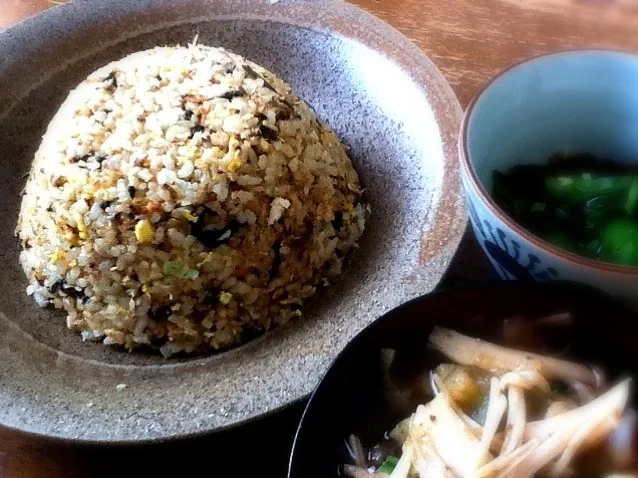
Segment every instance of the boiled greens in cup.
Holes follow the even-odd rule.
[[[638,166],[599,159],[589,154],[566,155],[557,153],[544,165],[518,165],[505,172],[493,171],[493,198],[503,210],[524,228],[557,247],[584,257],[619,265],[632,266],[638,265]]]

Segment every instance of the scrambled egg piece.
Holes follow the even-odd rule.
[[[221,304],[226,305],[231,301],[233,297],[232,293],[224,291],[224,292],[221,293],[219,297],[219,300]]]
[[[50,261],[53,265],[57,263],[65,260],[66,256],[66,255],[63,250],[59,248],[55,248],[54,252],[52,253],[50,257]]]
[[[87,228],[84,222],[83,216],[81,214],[77,214],[75,218],[77,224],[78,234],[79,238],[85,240],[83,239],[87,239],[88,235],[87,232]]]
[[[151,223],[148,219],[143,219],[136,224],[135,229],[135,235],[138,241],[142,245],[146,245],[151,244],[154,238],[154,229]]]
[[[198,218],[189,212],[187,211],[185,211],[184,213],[184,217],[190,222],[194,222],[193,223],[197,222]]]
[[[241,165],[241,161],[239,157],[241,151],[237,150],[234,153],[234,157],[229,163],[227,166],[227,171],[232,172],[236,171]]]

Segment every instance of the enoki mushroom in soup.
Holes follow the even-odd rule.
[[[611,386],[606,385],[604,375],[596,368],[546,355],[510,348],[467,336],[445,328],[435,327],[428,340],[429,347],[445,359],[429,372],[429,381],[421,375],[419,387],[429,389],[429,397],[392,430],[386,440],[367,451],[357,436],[351,435],[348,441],[353,461],[343,467],[344,475],[354,478],[429,478],[572,477],[638,477],[636,439],[638,417],[628,406],[632,385],[631,379],[622,380]],[[389,368],[396,354],[394,350],[383,350],[382,365]],[[570,320],[568,316],[556,316],[538,321],[539,326]],[[396,390],[396,403],[405,405],[406,389]],[[504,336],[512,335],[511,322]]]

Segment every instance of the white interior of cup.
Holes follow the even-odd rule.
[[[520,64],[503,73],[490,83],[476,101],[469,113],[465,145],[471,167],[485,191],[492,191],[491,174],[493,170],[505,171],[517,164],[540,164],[546,162],[549,156],[558,151],[585,152],[601,157],[627,162],[638,162],[638,87],[638,56],[623,53],[600,51],[573,51],[542,56]]]

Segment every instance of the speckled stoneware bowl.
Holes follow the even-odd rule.
[[[433,290],[446,269],[465,228],[466,219],[458,175],[455,144],[462,111],[451,90],[434,65],[407,39],[375,18],[340,1],[198,0],[95,0],[60,6],[0,33],[0,169],[3,175],[0,187],[0,262],[4,271],[0,299],[0,424],[51,437],[98,442],[135,442],[164,439],[226,429],[283,407],[308,395],[344,344],[376,317],[412,297]],[[305,318],[224,354],[187,359],[166,359],[150,354],[125,352],[98,344],[82,343],[77,335],[66,330],[63,313],[39,309],[25,294],[26,281],[18,264],[19,245],[13,235],[25,174],[47,124],[71,88],[99,66],[137,50],[159,45],[191,42],[197,33],[200,43],[226,47],[272,70],[286,80],[347,143],[373,211],[361,243],[341,281],[320,293],[308,307]]]

